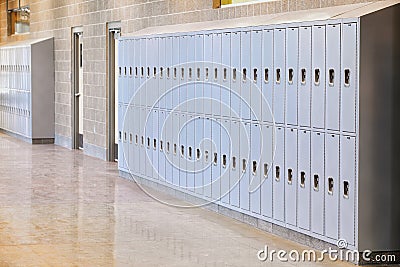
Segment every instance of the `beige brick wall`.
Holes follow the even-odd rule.
[[[256,16],[256,15],[308,9],[338,5],[372,1],[360,0],[285,0],[245,5],[220,9],[212,9],[212,0],[24,0],[24,4],[30,3],[31,11],[31,31],[30,35],[7,37],[6,0],[0,0],[0,42],[2,43],[24,38],[55,37],[55,67],[56,135],[63,136],[67,140],[71,138],[71,82],[70,78],[71,66],[71,27],[83,26],[84,32],[83,39],[84,81],[84,132],[85,142],[94,146],[104,153],[97,156],[104,158],[106,144],[106,22],[115,21],[122,21],[122,34],[127,35],[143,28],[152,26],[190,22],[217,20],[236,17]],[[17,1],[10,1],[11,5],[15,6]]]

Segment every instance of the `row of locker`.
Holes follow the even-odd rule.
[[[31,55],[31,51],[29,46],[21,46],[19,47],[8,47],[0,48],[0,88],[5,88],[23,90],[30,91],[31,85]]]
[[[8,110],[4,110],[3,107],[0,107],[0,129],[6,130],[6,131],[26,137],[32,136],[31,135],[32,130],[31,127],[31,119],[27,114],[15,113],[11,112]]]
[[[356,184],[356,138],[351,135],[330,134],[287,127],[275,127],[271,124],[263,124],[225,119],[206,118],[182,113],[153,110],[149,113],[145,108],[119,106],[121,114],[126,114],[125,119],[120,121],[119,168],[134,175],[163,181],[184,190],[254,215],[259,215],[306,233],[311,233],[335,240],[342,237],[354,246],[354,224]]]
[[[356,133],[357,97],[357,60],[358,55],[357,42],[357,23],[337,23],[295,27],[259,28],[247,28],[231,30],[177,34],[166,36],[153,36],[121,39],[119,45],[119,65],[120,103],[146,107],[155,107],[169,111],[176,110],[196,114],[200,114],[290,125]],[[199,99],[212,99],[209,101],[199,101]]]

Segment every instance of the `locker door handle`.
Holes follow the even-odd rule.
[[[75,97],[80,97],[81,95],[81,93],[75,93]]]

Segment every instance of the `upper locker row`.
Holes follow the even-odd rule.
[[[124,89],[119,95],[120,104],[159,108],[159,109],[240,119],[322,129],[356,133],[357,97],[357,23],[336,23],[330,24],[324,23],[299,27],[279,26],[272,28],[248,28],[151,36],[121,39],[119,43],[121,53],[119,59],[119,75]]]

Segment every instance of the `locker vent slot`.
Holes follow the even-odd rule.
[[[344,181],[344,189],[343,194],[344,198],[349,198],[349,183],[348,181]]]
[[[333,194],[334,182],[333,178],[331,177],[329,177],[328,180],[328,193],[332,195]]]
[[[320,83],[320,69],[315,69],[314,81],[316,85],[319,85]]]
[[[141,67],[141,77],[144,77],[144,67]]]
[[[139,76],[138,71],[138,67],[135,67],[135,77],[138,77]]]
[[[153,149],[156,150],[157,146],[157,139],[153,139]]]
[[[253,71],[253,80],[256,84],[258,77],[258,72],[257,68],[254,68]]]
[[[292,169],[288,169],[288,184],[292,184],[293,180],[293,170]]]
[[[205,153],[205,155],[204,159],[207,164],[209,157],[209,151],[206,150],[204,153]]]
[[[168,154],[170,151],[170,142],[167,142],[167,148],[166,146],[167,152]]]
[[[227,156],[225,155],[223,155],[222,160],[222,167],[225,168],[226,168],[227,160]]]
[[[184,80],[185,74],[185,69],[183,68],[181,68],[181,80]]]
[[[119,140],[122,140],[122,133],[123,132],[119,131]]]
[[[189,159],[192,159],[192,147],[189,147],[188,151],[188,155]]]
[[[253,161],[252,164],[252,172],[254,176],[257,174],[257,161]]]
[[[276,170],[275,177],[276,181],[279,181],[280,179],[280,167],[278,166],[276,166]]]
[[[184,157],[185,152],[185,148],[184,145],[181,145],[181,157]]]
[[[161,139],[160,142],[160,151],[162,152],[164,149],[163,145],[163,141]]]
[[[124,70],[124,76],[128,75],[127,74],[127,67],[125,65]]]
[[[197,80],[200,80],[200,72],[201,72],[200,68],[197,68]]]
[[[149,136],[147,139],[147,148],[149,149],[151,145],[151,142]]]
[[[174,155],[177,155],[177,144],[174,144],[173,151]]]
[[[242,79],[244,83],[247,79],[247,69],[245,68],[243,68],[243,74],[242,72],[243,76]]]
[[[218,78],[218,68],[215,68],[214,71],[214,80],[217,80]]]
[[[264,177],[267,177],[268,175],[268,164],[266,163],[264,163]]]
[[[334,86],[334,80],[335,76],[334,69],[329,69],[329,84],[330,86]]]
[[[167,71],[167,79],[170,79],[170,69],[168,66]]]
[[[246,171],[247,166],[247,162],[246,159],[243,159],[242,162],[242,172],[245,173]]]
[[[345,86],[350,86],[350,69],[345,69]]]
[[[130,142],[132,145],[133,141],[133,136],[131,132],[130,134]]]
[[[160,67],[160,79],[163,79],[164,74],[163,73],[164,70],[163,67]]]
[[[174,68],[173,73],[173,78],[176,79],[177,77],[177,68]]]
[[[264,82],[268,83],[269,81],[269,70],[270,69],[266,68],[264,70]]]
[[[227,79],[227,70],[228,69],[224,68],[223,73],[223,80],[226,81]]]
[[[315,174],[314,177],[314,189],[315,191],[319,191],[319,175]]]
[[[131,66],[129,69],[129,75],[132,76],[133,74],[133,70]]]
[[[289,84],[293,84],[294,72],[294,71],[291,67],[289,70]]]
[[[153,78],[156,78],[157,73],[157,69],[155,66],[153,69]]]
[[[236,81],[237,77],[237,69],[235,68],[231,71],[233,72],[232,75],[232,80],[235,81]]]
[[[214,156],[213,161],[214,165],[217,165],[218,161],[218,154],[216,153],[214,153]]]
[[[301,172],[300,183],[300,185],[303,189],[305,186],[306,175],[305,172]]]
[[[141,145],[144,146],[144,136],[141,136]]]
[[[189,72],[188,73],[190,81],[192,78],[192,68],[189,68]]]
[[[236,157],[232,157],[232,169],[235,170],[236,168]]]
[[[122,76],[122,69],[123,68],[119,67],[119,76]]]
[[[135,144],[138,145],[138,135],[135,135]]]
[[[209,69],[207,68],[205,68],[205,79],[208,80],[209,80]]]
[[[147,67],[147,78],[151,77],[150,76],[150,67]]]
[[[281,70],[280,69],[276,69],[276,83],[278,83],[278,85],[281,81]]]
[[[124,132],[124,141],[127,141],[127,134],[128,133]]]
[[[200,149],[197,149],[196,154],[197,160],[199,160],[201,156],[201,152]]]

